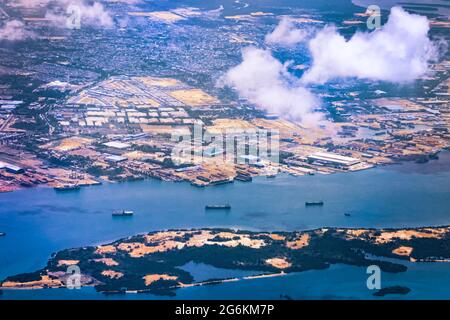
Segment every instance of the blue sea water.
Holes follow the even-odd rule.
[[[31,189],[0,195],[0,231],[6,232],[8,236],[0,238],[0,278],[15,274],[34,271],[43,267],[52,253],[65,248],[100,244],[138,233],[171,228],[226,227],[253,230],[296,230],[317,228],[327,226],[352,227],[412,227],[450,224],[450,152],[443,152],[438,159],[425,164],[407,163],[351,173],[296,177],[281,175],[274,179],[258,178],[251,183],[236,182],[232,184],[203,188],[194,187],[187,183],[170,183],[153,180],[115,184],[84,188],[78,192],[59,193],[47,188]],[[373,295],[365,286],[367,276],[363,268],[339,265],[326,270],[304,272],[283,277],[241,281],[214,286],[179,289],[175,298],[279,298],[280,294],[287,294],[295,298],[369,298]],[[450,298],[450,265],[443,263],[429,264],[413,264],[406,273],[383,275],[387,284],[409,286],[413,291],[404,298]],[[25,291],[3,291],[2,299],[40,298],[107,298],[90,288],[79,290],[60,289]],[[230,212],[204,211],[205,204],[230,202],[232,208]],[[113,219],[110,212],[117,209],[130,209],[136,212],[134,217],[126,219]],[[305,207],[304,201],[324,200],[324,207]],[[156,298],[151,295],[137,295],[126,298]],[[349,218],[343,213],[352,213]],[[220,276],[226,271],[217,271]]]

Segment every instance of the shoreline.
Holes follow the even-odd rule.
[[[49,288],[64,288],[67,281],[66,266],[74,264],[81,268],[81,286],[99,286],[98,291],[105,294],[126,293],[160,292],[170,294],[174,289],[284,276],[288,274],[327,268],[332,264],[340,263],[357,266],[365,266],[375,262],[384,271],[393,273],[406,272],[407,268],[403,263],[442,262],[450,259],[450,251],[440,247],[450,236],[450,225],[437,227],[385,229],[337,228],[320,228],[307,231],[281,232],[255,232],[216,228],[192,229],[173,229],[165,231],[156,231],[124,238],[103,245],[64,249],[51,256],[46,267],[35,272],[6,277],[0,286],[1,290],[33,290]],[[177,256],[184,261],[191,261],[199,254],[204,255],[200,262],[224,269],[237,270],[254,269],[258,274],[246,276],[193,282],[186,274],[175,271],[180,267]],[[152,259],[156,253],[162,264],[155,269],[142,269],[141,273],[128,275],[127,269],[118,268],[119,272],[114,271],[114,266],[132,263],[136,269],[148,259]],[[122,280],[116,283],[117,278],[133,279],[137,276],[145,278],[150,275],[155,276],[159,284],[155,286],[134,283],[123,291],[124,284]],[[356,249],[355,253],[340,260],[332,257],[349,246]],[[221,263],[209,258],[207,252],[214,255],[221,252],[222,248],[228,248],[227,255]],[[384,258],[396,257],[398,261],[394,263],[382,259],[374,260],[366,255],[380,252],[379,257]],[[249,259],[234,255],[234,250],[247,250],[253,258]],[[317,260],[310,250],[323,252],[323,260]],[[322,247],[331,240],[336,244],[334,248]],[[430,241],[436,242],[431,252],[426,248]],[[111,277],[105,273],[119,273],[119,278]],[[115,264],[109,264],[102,261],[108,259]],[[259,251],[259,248],[269,246],[267,250]],[[357,251],[365,252],[364,259]],[[311,244],[310,239],[314,239],[311,250]],[[296,251],[300,256],[292,255]],[[101,264],[91,264],[95,261]]]
[[[93,178],[91,183],[80,184],[80,190],[72,190],[75,191],[80,191],[87,187],[100,186],[106,183],[109,184],[117,184],[148,180],[152,180],[173,183],[183,182],[198,188],[211,187],[217,186],[223,184],[215,184],[213,183],[199,186],[193,184],[189,180],[173,181],[167,181],[154,176],[148,176],[137,179],[133,178],[122,180],[116,180],[104,179],[101,177],[93,177]],[[319,172],[315,173],[315,175],[343,174],[352,173],[370,170],[378,168],[386,168],[406,164],[416,164],[425,165],[429,163],[433,160],[440,160],[429,157],[428,161],[424,163],[419,163],[412,159],[392,159],[392,162],[388,163],[379,163],[366,168],[362,168],[358,170],[352,170],[348,171],[342,170],[329,173]],[[56,185],[50,184],[38,184],[27,187],[19,186],[10,190],[2,191],[0,188],[0,195],[25,190],[31,190],[38,188],[54,189]],[[276,176],[284,174],[295,177],[301,177],[305,175],[295,174],[291,172],[278,172]],[[439,156],[442,153],[450,153],[450,148],[442,148],[435,154]],[[255,178],[262,178],[266,176],[265,174],[260,174],[255,176]],[[233,179],[228,183],[233,183],[240,180]],[[63,168],[68,170],[71,168]],[[426,154],[422,155],[426,157]],[[65,192],[71,192],[69,190]]]
[[[181,289],[201,286],[214,285],[219,285],[223,283],[235,282],[249,280],[262,279],[275,277],[279,277],[288,275],[288,273],[280,272],[281,273],[260,274],[240,277],[236,277],[225,279],[209,280],[197,282],[186,284],[181,283],[181,284],[171,287],[175,289]],[[24,291],[29,290],[42,290],[49,289],[47,290],[60,289],[69,289],[63,285],[59,287],[32,287],[28,288],[20,287],[0,287],[0,290],[8,291],[9,290],[13,291],[16,290]],[[148,290],[132,290],[124,292],[127,294],[152,293]],[[96,287],[93,283],[92,285],[84,285],[81,287]],[[118,291],[117,294],[123,293]],[[113,292],[109,294],[114,294]]]

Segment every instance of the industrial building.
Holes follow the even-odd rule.
[[[346,169],[351,166],[362,162],[358,159],[351,157],[342,156],[334,153],[324,152],[318,152],[307,156],[307,160],[309,163],[320,164],[324,165],[331,166],[338,168]]]
[[[125,143],[118,141],[112,141],[108,142],[102,144],[110,148],[118,149],[122,150],[131,147],[131,145],[127,143]]]
[[[2,162],[0,162],[0,170],[4,169],[5,170],[11,173],[17,174],[24,173],[25,170],[22,168],[8,163]]]
[[[122,156],[116,155],[110,155],[105,158],[106,161],[112,163],[118,163],[123,162],[127,160],[127,158]]]

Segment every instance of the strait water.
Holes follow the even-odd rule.
[[[0,195],[0,231],[6,232],[8,236],[0,238],[0,278],[19,273],[34,271],[43,267],[51,253],[66,248],[99,244],[138,233],[171,228],[214,227],[229,227],[253,230],[298,230],[329,226],[352,227],[412,227],[450,224],[450,152],[443,152],[438,159],[425,164],[407,163],[351,173],[296,177],[281,175],[274,179],[258,178],[251,183],[236,183],[205,188],[196,188],[187,183],[171,183],[149,180],[84,188],[78,192],[59,193],[47,188],[37,188]],[[295,298],[370,298],[372,293],[365,286],[367,276],[363,268],[338,265],[327,270],[313,271],[276,278],[269,278],[178,290],[176,298],[278,298],[281,293]],[[411,265],[406,273],[384,276],[385,284],[407,285],[413,291],[404,298],[450,298],[450,265],[436,264]],[[106,297],[88,288],[80,290],[64,290],[4,291],[0,298],[84,298],[97,299]],[[233,209],[228,212],[204,211],[205,204],[230,203]],[[127,219],[113,219],[110,212],[117,209],[135,210],[135,216]],[[201,272],[213,275],[230,275],[230,270],[207,270],[200,265]],[[324,200],[324,207],[305,208],[304,201]],[[126,298],[156,298],[151,295],[135,295]],[[345,217],[343,213],[351,213],[351,217]]]

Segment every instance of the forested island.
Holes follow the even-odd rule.
[[[258,277],[281,276],[291,273],[315,269],[324,269],[333,264],[344,264],[363,267],[371,265],[378,265],[382,271],[394,273],[405,272],[408,268],[401,262],[443,262],[450,261],[450,226],[403,229],[369,229],[323,228],[309,231],[289,232],[255,232],[225,229],[207,229],[173,230],[154,232],[132,236],[103,245],[66,249],[53,254],[44,268],[35,272],[10,276],[2,282],[0,289],[24,289],[63,288],[74,278],[68,271],[69,266],[76,266],[81,273],[79,282],[81,286],[94,286],[97,291],[107,294],[136,292],[135,293],[147,292],[164,295],[174,295],[177,288],[241,280],[237,278],[231,279],[217,279],[200,282],[196,282],[192,274],[181,268],[189,262],[202,263],[218,268],[238,270],[255,271],[254,276],[243,277],[249,279]]]

